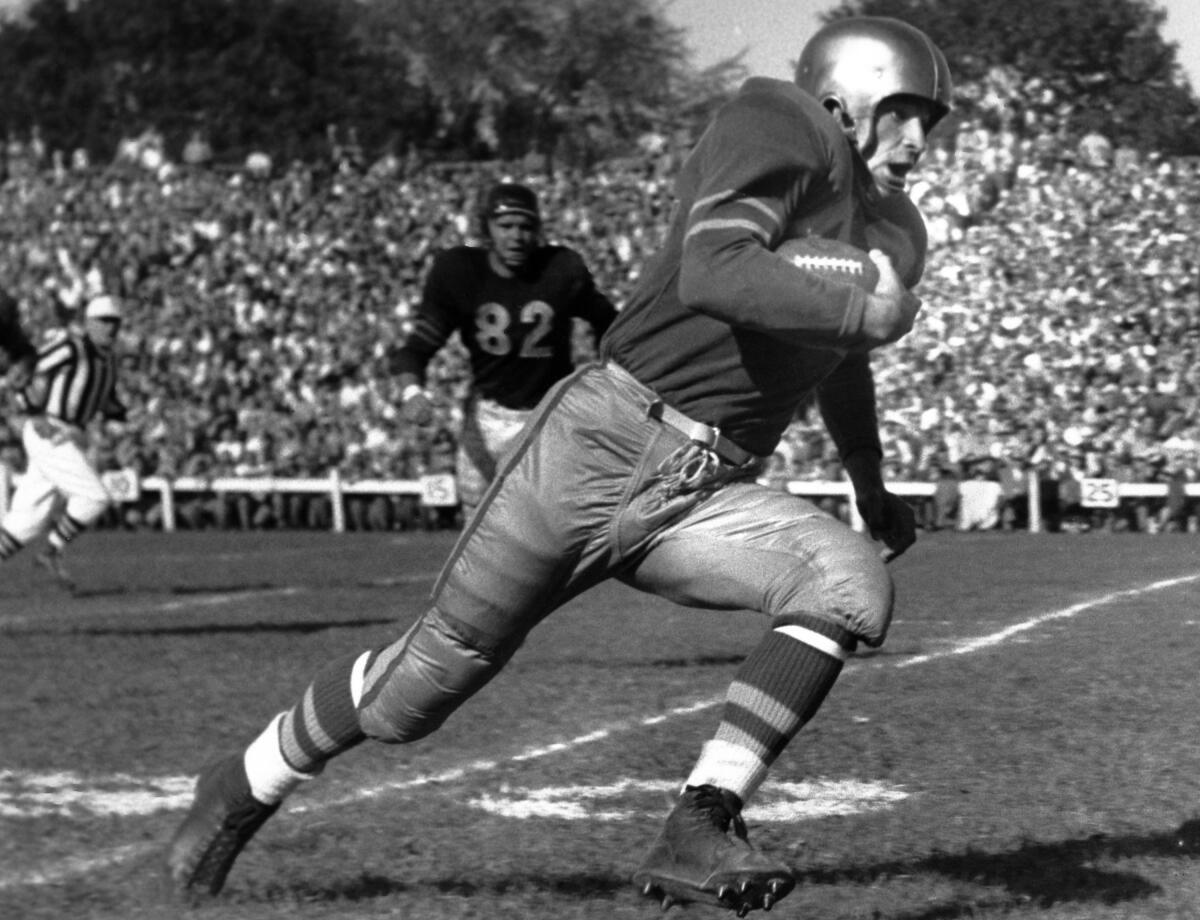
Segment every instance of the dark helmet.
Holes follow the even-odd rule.
[[[951,109],[952,81],[947,62],[942,52],[924,32],[900,20],[883,17],[861,17],[837,20],[822,27],[806,44],[797,63],[795,83],[826,105],[832,100],[854,119],[869,118],[873,127],[877,107],[886,98],[898,95],[915,96],[931,101],[935,107],[934,120],[926,127],[931,128]]]
[[[532,218],[540,224],[540,216],[538,200],[535,192],[525,185],[509,182],[503,182],[495,185],[490,189],[485,197],[480,215],[485,229],[487,221],[509,214],[521,214]]]

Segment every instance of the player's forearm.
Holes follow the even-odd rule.
[[[854,451],[841,459],[843,466],[850,479],[856,495],[861,496],[877,491],[883,491],[882,466],[880,453],[871,448],[863,448]]]
[[[425,372],[432,353],[426,354],[424,349],[419,350],[407,345],[391,352],[388,358],[388,365],[389,371],[399,382],[401,378],[411,378],[410,382],[423,384],[425,377]]]
[[[679,282],[680,297],[686,306],[733,326],[767,334],[806,347],[861,347],[866,341],[864,322],[869,295],[854,286],[836,283],[793,266],[757,242],[749,239],[714,248],[709,241],[696,240],[687,244]]]
[[[867,354],[851,354],[846,356],[832,374],[823,381],[817,392],[818,404],[827,429],[844,463],[847,457],[862,450],[878,457],[882,454],[878,428],[874,382]]]

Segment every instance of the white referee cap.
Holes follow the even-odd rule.
[[[100,295],[90,300],[86,306],[85,315],[86,319],[101,319],[108,318],[121,319],[121,311],[115,299],[108,295]]]

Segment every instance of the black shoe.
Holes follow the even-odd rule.
[[[60,586],[66,590],[74,591],[74,582],[64,564],[62,551],[50,547],[35,556],[34,561],[36,566],[49,572]]]
[[[740,918],[755,908],[769,910],[793,889],[795,880],[789,868],[752,848],[748,841],[746,827],[740,815],[742,803],[733,792],[709,785],[687,788],[671,813],[648,855],[634,876],[634,882],[645,896],[661,899],[664,911],[674,903],[703,902],[735,910]]]
[[[1176,845],[1181,853],[1189,855],[1200,855],[1200,819],[1191,819],[1186,821],[1175,831]]]
[[[168,886],[175,897],[188,902],[194,902],[219,893],[234,862],[246,844],[280,805],[265,805],[252,797],[241,753],[224,758],[206,769],[199,777],[191,809],[168,846],[165,863]]]

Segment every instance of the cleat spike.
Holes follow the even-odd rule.
[[[733,793],[715,785],[687,786],[667,819],[649,852],[634,874],[637,888],[645,893],[654,892],[659,898],[668,893],[676,904],[703,903],[718,906],[743,916],[760,906],[768,896],[771,907],[789,893],[794,885],[791,868],[756,850],[750,845],[740,816],[742,801]]]
[[[775,898],[770,894],[765,894],[762,899],[762,911],[769,912],[775,904]]]
[[[669,895],[665,895],[661,903],[661,909],[664,913],[670,910],[670,908],[677,902]]]
[[[654,890],[654,885],[652,881],[647,881],[644,885],[642,889],[642,895],[648,897],[653,896]]]

